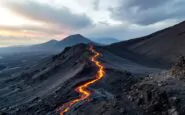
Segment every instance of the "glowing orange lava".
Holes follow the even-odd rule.
[[[71,107],[75,104],[79,102],[87,99],[91,96],[92,92],[88,90],[88,87],[93,84],[100,80],[101,79],[105,76],[105,71],[104,67],[101,63],[101,62],[98,61],[97,58],[100,57],[100,53],[96,51],[93,47],[94,46],[90,46],[89,50],[94,54],[91,58],[90,60],[95,64],[98,69],[98,70],[94,79],[90,80],[75,88],[75,91],[79,93],[80,95],[80,97],[73,100],[65,104],[60,108],[59,107],[60,115],[63,115],[70,110]]]

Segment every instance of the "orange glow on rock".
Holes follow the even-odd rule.
[[[75,88],[75,91],[79,93],[80,95],[80,97],[73,100],[64,104],[63,106],[58,109],[60,111],[60,115],[63,115],[70,110],[71,107],[75,104],[79,102],[87,99],[91,96],[92,92],[88,90],[88,87],[93,84],[102,79],[105,75],[105,69],[103,65],[102,65],[100,61],[97,60],[98,57],[100,57],[100,53],[96,51],[93,47],[94,46],[90,46],[89,50],[94,54],[91,58],[91,60],[90,58],[91,62],[95,64],[98,69],[98,70],[94,79],[90,80]]]

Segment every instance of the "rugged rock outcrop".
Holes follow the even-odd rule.
[[[185,80],[185,57],[183,56],[181,56],[178,61],[174,67],[172,67],[171,71],[171,75],[180,80]]]
[[[140,108],[150,115],[184,115],[185,113],[185,99],[184,101],[185,93],[185,83],[184,79],[185,73],[185,61],[184,57],[180,57],[179,61],[175,65],[172,69],[155,74],[151,74],[140,82],[139,82],[131,87],[130,91],[128,91],[127,95],[130,100],[137,104],[139,108]]]

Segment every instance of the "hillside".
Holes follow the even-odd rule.
[[[64,104],[81,96],[76,92],[75,88],[94,78],[98,69],[96,65],[100,64],[104,66],[105,76],[94,84],[87,88],[91,93],[90,97],[86,100],[83,100],[73,105],[65,115],[95,115],[93,114],[102,115],[102,114],[109,115],[172,115],[173,112],[178,113],[183,115],[184,113],[184,83],[185,59],[182,57],[178,63],[170,70],[168,71],[160,69],[152,68],[137,64],[127,58],[132,56],[129,51],[123,50],[123,52],[128,52],[121,57],[114,54],[104,47],[96,46],[93,48],[100,54],[97,63],[92,63],[91,57],[97,56],[90,50],[88,45],[84,44],[81,44],[66,48],[63,52],[43,60],[35,65],[28,68],[21,72],[8,77],[1,74],[0,83],[0,114],[15,114],[20,115],[24,114],[29,115],[41,115],[45,114],[50,115],[59,114]],[[162,110],[160,106],[164,107]]]
[[[92,43],[91,41],[84,37],[80,35],[72,35],[60,41],[54,40],[49,41],[45,43],[31,46],[14,47],[4,48],[0,48],[0,78],[5,79],[18,74],[25,71],[26,69],[31,68],[35,68],[32,66],[34,66],[46,59],[63,51],[65,47],[73,45],[80,43]]]
[[[21,72],[8,77],[3,75],[0,80],[0,110],[8,114],[23,114],[31,115],[33,112],[38,115],[48,114],[50,115],[54,114],[55,110],[63,104],[77,96],[77,92],[74,92],[74,87],[94,77],[95,73],[97,69],[94,64],[90,62],[90,57],[93,53],[88,50],[90,47],[84,44],[80,44],[72,47],[67,47],[63,52],[56,55],[43,60],[35,65],[28,68]],[[123,90],[121,87],[124,85],[124,89],[130,87],[131,84],[135,82],[135,78],[128,71],[129,71],[136,75],[145,75],[151,73],[160,71],[160,69],[150,68],[143,66],[137,64],[131,61],[114,55],[100,47],[96,47],[97,52],[98,50],[102,55],[100,59],[104,66],[105,64],[107,76],[101,81],[97,82],[97,85],[93,85],[90,89],[94,92],[91,98],[93,101],[85,110],[83,114],[86,114],[89,107],[93,106],[94,110],[91,111],[97,111],[96,104],[98,103],[95,103],[97,99],[101,99],[100,104],[102,106],[106,106],[111,109],[112,113],[118,113],[122,105],[127,99],[122,101],[117,105],[119,109],[115,109],[111,103],[115,102],[118,103],[118,99],[113,97],[121,95],[120,91]],[[133,107],[134,113],[142,112],[140,111],[136,111],[137,108]],[[74,110],[73,113],[79,113],[82,111]],[[134,105],[129,102],[131,106],[127,109],[131,109]],[[101,108],[102,109],[99,113],[105,109]],[[113,78],[116,76],[118,78]],[[109,107],[109,103],[111,104]],[[75,105],[77,107],[79,106]]]
[[[181,23],[163,30],[157,32],[147,36],[130,40],[117,43],[110,45],[109,47],[116,49],[121,49],[126,48],[133,52],[150,58],[155,60],[159,60],[161,62],[173,63],[177,61],[178,57],[182,55],[185,55],[185,38],[184,40],[185,35],[185,31],[184,26],[185,28],[185,22],[183,22]]]

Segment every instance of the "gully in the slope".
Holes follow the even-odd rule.
[[[94,55],[90,58],[91,62],[95,64],[98,69],[98,70],[94,78],[95,79],[90,80],[75,88],[75,91],[79,93],[80,95],[81,96],[77,98],[68,102],[63,105],[58,109],[60,113],[60,115],[63,115],[70,110],[73,105],[84,100],[86,100],[91,96],[92,92],[88,90],[89,86],[93,84],[102,79],[105,75],[105,69],[101,62],[97,60],[99,59],[96,59],[100,57],[100,53],[96,51],[92,45],[89,48],[89,49],[93,54]]]

